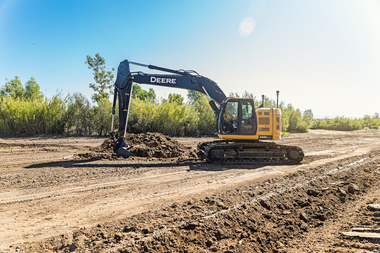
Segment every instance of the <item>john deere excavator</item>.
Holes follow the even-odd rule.
[[[224,93],[216,83],[210,79],[200,75],[196,71],[174,70],[152,65],[147,65],[124,60],[119,65],[115,85],[112,114],[112,130],[113,130],[116,101],[118,100],[119,112],[119,128],[111,133],[114,139],[113,148],[117,155],[126,158],[134,154],[128,152],[129,147],[125,140],[133,83],[156,85],[197,91],[206,95],[210,105],[216,116],[216,133],[220,139],[215,141],[200,143],[197,148],[204,151],[207,161],[215,163],[234,163],[277,164],[298,163],[302,161],[304,156],[302,149],[296,146],[280,145],[268,140],[281,140],[281,110],[277,108],[264,108],[262,104],[259,108],[255,108],[253,98],[240,98],[226,97]],[[141,72],[130,72],[130,63],[151,69],[165,72],[171,74],[148,74]]]

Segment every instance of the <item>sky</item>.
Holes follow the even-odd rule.
[[[90,99],[93,91],[88,85],[94,81],[92,73],[85,63],[87,55],[94,56],[98,53],[105,58],[107,67],[117,69],[119,63],[125,59],[136,62],[169,68],[193,70],[215,81],[227,95],[232,91],[241,94],[245,91],[251,92],[259,99],[264,95],[276,100],[276,90],[280,90],[280,100],[303,111],[311,108],[315,118],[343,116],[353,118],[380,113],[380,0],[286,0],[241,0],[237,1],[223,0],[195,0],[187,1],[169,0],[155,1],[151,0],[137,1],[94,1],[0,0],[0,85],[18,75],[24,85],[33,76],[47,97],[51,97],[59,92],[66,94],[80,92]],[[159,98],[167,97],[169,93],[188,94],[185,90],[147,85],[141,85],[143,89],[153,88]],[[131,70],[150,73],[149,69],[132,65]]]

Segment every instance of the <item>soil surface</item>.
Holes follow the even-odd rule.
[[[0,252],[380,252],[380,131],[368,131],[350,132],[313,131],[306,134],[291,134],[276,143],[301,146],[305,153],[304,161],[298,165],[267,166],[210,164],[204,161],[195,149],[199,142],[209,141],[214,138],[171,138],[155,133],[132,135],[127,141],[137,156],[126,159],[116,158],[111,151],[111,143],[105,138],[48,136],[0,138]]]

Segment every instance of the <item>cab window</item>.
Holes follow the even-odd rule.
[[[254,120],[255,116],[254,109],[250,101],[242,101],[242,116],[241,127],[245,129],[252,129],[254,126]]]
[[[223,133],[228,134],[236,134],[238,131],[238,121],[237,123],[238,117],[238,110],[239,102],[237,101],[228,101],[226,105],[223,115],[223,124],[222,129]]]

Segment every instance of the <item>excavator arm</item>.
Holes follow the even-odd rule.
[[[127,157],[131,155],[127,152],[128,146],[124,140],[128,119],[130,103],[132,96],[132,91],[133,83],[137,83],[155,85],[197,91],[206,95],[210,105],[216,116],[220,113],[217,104],[221,104],[226,98],[225,94],[215,82],[208,78],[201,76],[194,71],[174,70],[151,65],[146,65],[125,60],[119,64],[115,85],[112,114],[112,131],[113,129],[114,115],[116,111],[116,101],[118,98],[119,104],[119,139],[115,139],[114,148],[115,152],[120,156]],[[130,72],[130,64],[146,67],[150,69],[166,72],[172,74],[148,74],[141,72]]]

